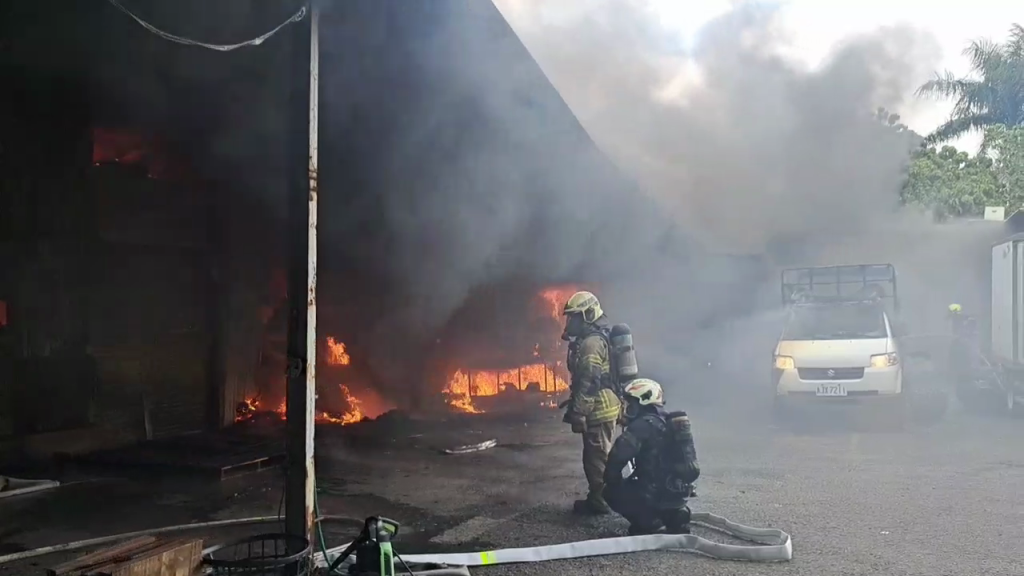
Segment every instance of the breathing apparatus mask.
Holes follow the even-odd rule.
[[[580,336],[583,332],[585,324],[584,318],[582,313],[575,313],[567,315],[565,327],[561,337],[562,340],[568,342]]]
[[[640,416],[643,411],[639,399],[629,396],[625,396],[623,404],[622,418],[623,422],[628,424]]]

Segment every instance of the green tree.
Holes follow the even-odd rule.
[[[1024,208],[1024,127],[1009,127],[999,125],[986,128],[984,145],[980,153],[992,159],[992,169],[999,187],[996,205],[1006,206],[1009,212]]]
[[[904,204],[922,207],[932,211],[938,219],[965,216],[978,216],[982,214],[985,206],[992,205],[992,201],[999,197],[1000,186],[995,174],[991,158],[980,154],[974,157],[951,146],[945,146],[940,149],[933,147],[923,148],[913,155],[908,171],[908,176],[901,193],[901,199]]]
[[[952,100],[955,105],[948,120],[927,137],[927,144],[936,144],[948,141],[974,130],[982,130],[986,127],[997,124],[1016,126],[1024,124],[1024,26],[1014,23],[1010,30],[1010,38],[1004,43],[995,43],[989,40],[978,40],[971,43],[964,52],[971,62],[971,73],[967,77],[957,78],[948,70],[920,87],[917,92],[919,96],[939,97]]]

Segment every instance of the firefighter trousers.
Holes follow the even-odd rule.
[[[599,504],[604,504],[603,490],[604,486],[604,474],[608,457],[612,444],[612,439],[616,423],[612,421],[605,423],[589,426],[586,432],[582,433],[583,441],[582,462],[584,471],[588,484],[589,493],[587,499],[592,502]]]
[[[604,492],[606,502],[613,511],[623,516],[630,524],[632,528],[642,532],[655,531],[659,526],[664,526],[671,532],[677,532],[688,526],[691,514],[685,500],[677,500],[673,506],[656,506],[654,501],[636,479],[627,479],[620,483],[608,486]]]

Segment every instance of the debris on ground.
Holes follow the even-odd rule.
[[[442,453],[449,454],[462,454],[483,451],[494,447],[498,444],[496,439],[491,439],[480,443],[461,446],[449,449],[444,449]]]
[[[31,493],[54,488],[60,486],[60,482],[52,480],[35,480],[21,479],[4,476],[0,476],[0,498]]]

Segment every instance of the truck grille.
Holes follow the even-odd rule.
[[[859,380],[863,378],[864,372],[864,368],[859,367],[855,368],[797,368],[798,375],[801,380]]]

